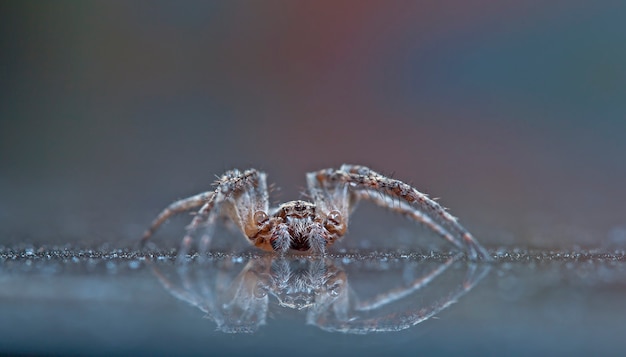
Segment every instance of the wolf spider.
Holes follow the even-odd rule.
[[[325,254],[326,249],[345,234],[349,223],[349,216],[359,200],[366,199],[424,224],[461,250],[465,250],[471,260],[488,259],[488,254],[464,227],[438,203],[411,186],[398,180],[386,177],[364,166],[352,165],[342,165],[340,169],[325,169],[307,174],[308,193],[313,202],[298,200],[284,203],[275,208],[269,208],[266,174],[254,169],[228,171],[217,180],[215,190],[205,192],[174,202],[162,211],[143,235],[141,242],[142,246],[163,222],[175,214],[200,207],[187,229],[188,233],[183,240],[181,254],[186,254],[192,242],[191,234],[206,224],[208,230],[201,238],[199,247],[201,252],[207,251],[211,236],[211,230],[219,214],[224,214],[233,221],[252,244],[264,250],[284,253],[290,250],[305,251],[315,254]]]

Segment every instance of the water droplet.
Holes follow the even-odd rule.
[[[141,263],[138,261],[137,260],[133,260],[134,261],[130,261],[128,264],[131,269],[136,269],[140,267]]]

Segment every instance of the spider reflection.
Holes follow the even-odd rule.
[[[251,333],[267,323],[267,316],[279,309],[286,309],[305,314],[307,323],[328,331],[361,334],[373,332],[403,330],[424,321],[448,307],[473,288],[488,271],[488,266],[460,261],[460,254],[435,261],[428,259],[419,260],[404,258],[360,258],[351,256],[329,257],[315,259],[295,255],[291,256],[263,255],[249,258],[238,257],[210,258],[199,264],[191,264],[181,267],[153,265],[153,271],[167,290],[176,297],[198,308],[217,324],[217,329],[229,333]],[[165,273],[166,267],[172,270]]]

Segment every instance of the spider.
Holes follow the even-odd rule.
[[[405,215],[427,226],[458,248],[466,251],[471,260],[488,259],[488,253],[457,220],[439,204],[408,184],[382,175],[364,166],[343,164],[340,169],[325,169],[307,174],[308,193],[313,202],[298,200],[284,203],[275,208],[269,208],[266,173],[253,169],[228,171],[217,180],[215,189],[176,201],[163,210],[152,223],[141,239],[142,246],[163,222],[175,214],[194,209],[199,209],[187,229],[188,233],[183,240],[181,254],[186,254],[192,242],[191,234],[204,225],[209,229],[200,239],[200,251],[206,251],[211,238],[210,230],[219,215],[224,214],[238,226],[249,242],[264,250],[285,253],[290,250],[303,251],[315,254],[325,254],[328,247],[343,236],[347,230],[350,215],[359,200],[370,200],[379,205]]]

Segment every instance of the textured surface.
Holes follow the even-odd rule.
[[[182,270],[174,268],[175,255],[167,252],[144,254],[125,250],[83,251],[62,248],[45,250],[1,250],[0,255],[0,314],[4,317],[0,326],[0,348],[4,353],[105,355],[110,353],[137,354],[204,354],[208,351],[238,354],[291,355],[296,348],[299,355],[316,355],[332,348],[333,352],[375,356],[385,350],[400,355],[451,353],[527,355],[538,353],[583,355],[594,354],[610,355],[626,347],[620,336],[623,329],[623,302],[626,297],[626,264],[624,255],[556,252],[544,253],[522,251],[497,253],[484,278],[468,293],[430,319],[406,330],[364,336],[325,332],[318,326],[306,324],[307,308],[300,311],[279,305],[276,297],[270,295],[268,320],[253,334],[227,334],[216,330],[215,320],[207,315],[205,306],[211,299],[195,305],[180,291],[195,292],[198,296],[211,297],[223,283],[228,285],[249,260],[262,259],[263,255],[249,254],[240,255],[216,254],[209,260],[222,262],[217,274],[214,266],[193,262]],[[374,295],[400,277],[406,279],[410,272],[444,263],[451,255],[433,254],[426,255],[370,252],[364,255],[353,253],[337,253],[331,258],[340,263],[355,291],[364,297],[368,290]],[[384,309],[420,310],[431,300],[446,294],[463,280],[466,273],[461,260],[427,286]]]

